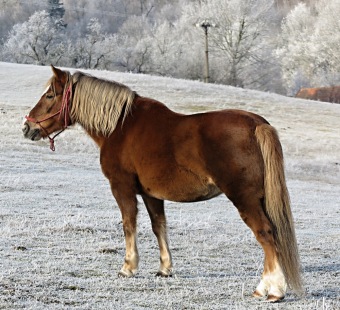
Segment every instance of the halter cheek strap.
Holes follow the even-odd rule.
[[[50,149],[55,152],[54,140],[57,136],[63,132],[68,126],[70,119],[69,111],[70,107],[70,103],[72,95],[72,83],[71,83],[66,90],[63,95],[61,107],[59,111],[48,117],[41,120],[38,120],[25,115],[25,117],[28,121],[32,122],[40,126],[40,128],[44,131],[50,142]],[[59,118],[60,120],[63,116],[64,122],[63,129],[61,130],[52,137],[51,138],[47,131],[41,124],[41,123],[54,117],[58,115],[59,113]]]

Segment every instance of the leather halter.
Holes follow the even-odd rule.
[[[38,120],[34,118],[29,117],[28,115],[24,117],[29,121],[32,122],[40,126],[40,128],[44,131],[50,142],[50,149],[55,152],[54,140],[57,136],[63,132],[68,126],[68,125],[70,118],[69,112],[71,99],[72,97],[72,84],[71,82],[67,89],[64,93],[63,95],[62,102],[60,110],[52,115],[41,120]],[[63,129],[61,130],[52,137],[51,138],[47,131],[41,124],[41,123],[54,117],[56,116],[59,115],[59,119],[63,118],[64,122]]]

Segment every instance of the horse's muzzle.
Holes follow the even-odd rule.
[[[28,124],[27,123],[26,121],[23,125],[22,130],[25,137],[26,137],[27,133],[28,133],[30,128]]]
[[[31,129],[28,123],[26,121],[23,125],[22,130],[24,137],[33,140],[31,141],[36,141],[41,139],[40,130],[36,128],[37,129]]]

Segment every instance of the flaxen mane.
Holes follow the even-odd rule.
[[[74,73],[72,76],[70,81],[74,86],[75,84],[73,98],[71,100],[71,111],[70,111],[72,122],[78,122],[87,130],[102,134],[106,136],[110,135],[115,129],[122,112],[124,111],[124,119],[129,112],[136,93],[126,86],[116,82],[100,79],[78,72]],[[65,89],[69,86],[66,84]]]

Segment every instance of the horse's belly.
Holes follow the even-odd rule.
[[[143,186],[143,190],[146,194],[159,199],[180,202],[193,202],[207,200],[217,196],[222,193],[220,190],[209,177],[200,178],[196,176],[187,176],[184,178],[172,178],[167,181],[162,178],[158,179],[158,182],[151,182],[154,184]]]
[[[177,200],[175,196],[174,199],[169,199],[169,200],[181,202],[191,202],[202,201],[210,199],[215,197],[221,194],[221,192],[216,186],[212,185],[208,185],[208,186],[204,188],[199,191],[188,193],[183,193],[185,194],[181,197],[177,196]]]

